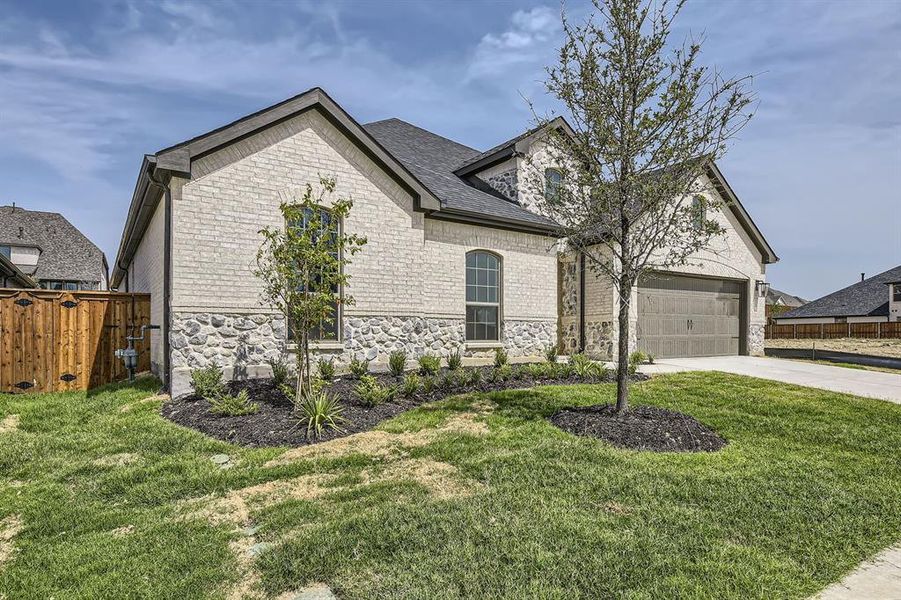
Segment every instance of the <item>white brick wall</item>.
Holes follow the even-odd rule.
[[[158,205],[128,269],[128,291],[151,293],[151,323],[163,326],[163,281],[165,197]],[[159,375],[163,362],[163,352],[160,330],[150,330],[151,364],[152,371]]]

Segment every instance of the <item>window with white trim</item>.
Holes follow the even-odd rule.
[[[486,251],[472,251],[466,254],[466,341],[500,341],[501,280],[501,262],[499,256]]]
[[[893,302],[901,302],[901,283],[897,283],[893,285]]]

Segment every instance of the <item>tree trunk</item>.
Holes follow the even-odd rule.
[[[302,394],[304,381],[304,360],[305,334],[295,329],[294,339],[298,341],[296,353],[296,362],[295,369],[296,373],[295,396],[295,405],[298,405],[302,398]]]
[[[618,317],[619,331],[617,362],[617,396],[616,409],[618,413],[624,412],[628,409],[629,393],[629,375],[628,371],[629,355],[629,315],[632,287],[631,282],[626,275],[621,275],[620,280],[620,297]]]

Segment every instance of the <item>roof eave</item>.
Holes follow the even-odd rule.
[[[478,213],[456,209],[445,208],[440,211],[426,213],[426,217],[435,219],[462,222],[501,229],[551,236],[557,238],[563,237],[558,226],[551,224],[543,224],[504,218],[493,218],[482,213]]]
[[[718,192],[723,195],[733,213],[750,236],[755,245],[761,253],[763,264],[772,264],[778,262],[779,258],[738,198],[725,178],[713,160],[708,160],[706,164],[708,174],[712,174]]]

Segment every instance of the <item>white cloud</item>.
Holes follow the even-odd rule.
[[[488,33],[481,39],[469,68],[468,77],[472,79],[492,77],[507,72],[512,68],[527,67],[531,70],[546,64],[548,57],[552,57],[557,45],[562,26],[559,13],[546,6],[537,6],[527,11],[519,10],[512,15],[509,29],[498,34]]]

